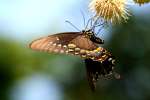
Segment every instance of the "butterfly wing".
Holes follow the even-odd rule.
[[[110,65],[105,63],[102,63],[98,61],[94,61],[91,59],[85,59],[85,63],[87,72],[87,76],[90,88],[93,90],[91,91],[95,91],[96,87],[96,83],[100,77],[100,76],[105,77],[105,76],[110,74],[108,73],[113,70],[111,69],[110,71]]]
[[[60,33],[52,35],[50,35],[46,37],[40,38],[36,40],[35,40],[28,46],[31,48],[35,50],[44,51],[51,52],[55,49],[56,49],[59,44],[64,45],[65,45],[71,41],[73,39],[79,35],[81,35],[79,33],[75,33],[71,32],[73,33]]]
[[[68,53],[69,49],[70,51],[72,50],[73,52],[69,52],[71,53],[75,53],[73,50],[76,48],[78,48],[78,50],[82,50],[80,49],[87,50],[93,50],[97,48],[98,47],[97,44],[89,40],[91,39],[88,38],[84,36],[86,35],[84,35],[80,32],[67,32],[65,33],[60,33],[52,35],[38,39],[34,41],[29,45],[30,47],[31,48],[35,50],[48,52],[51,53],[53,52],[58,53]]]
[[[98,82],[99,75],[99,71],[101,70],[99,70],[101,67],[101,63],[97,61],[94,61],[90,59],[85,59],[85,64],[87,72],[87,76],[90,88],[93,90],[91,91],[95,91],[96,85],[97,80]]]

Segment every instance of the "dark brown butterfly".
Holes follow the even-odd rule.
[[[99,78],[99,76],[106,76],[110,74],[111,74],[112,70],[113,70],[114,62],[115,61],[111,54],[108,51],[98,45],[104,43],[103,40],[95,36],[93,29],[88,29],[90,30],[84,30],[80,32],[70,32],[60,33],[41,38],[34,41],[29,45],[31,49],[35,50],[42,51],[50,53],[61,53],[77,55],[85,59],[85,62],[87,71],[87,75],[89,83],[90,86],[92,90],[95,90],[96,84],[96,82]]]

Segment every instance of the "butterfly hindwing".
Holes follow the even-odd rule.
[[[94,91],[95,91],[96,85],[96,83],[98,79],[100,73],[99,72],[100,70],[99,69],[101,68],[100,64],[101,66],[100,62],[91,60],[92,59],[85,59],[85,64],[87,72],[87,76],[90,88]]]
[[[85,63],[87,72],[87,76],[89,84],[89,85],[93,91],[94,91],[96,87],[96,83],[99,79],[100,77],[104,78],[108,78],[113,74],[111,73],[113,69],[112,70],[113,66],[109,60],[107,60],[111,57],[107,57],[109,58],[107,59],[103,62],[102,63],[98,61],[94,61],[91,59],[85,59]]]

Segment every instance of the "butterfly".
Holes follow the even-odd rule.
[[[106,76],[112,74],[113,67],[115,64],[115,60],[112,56],[110,52],[109,52],[105,49],[101,47],[100,48],[100,44],[104,44],[104,40],[101,39],[96,36],[93,30],[93,28],[87,30],[83,30],[80,32],[69,32],[59,33],[51,35],[37,39],[30,43],[29,47],[34,50],[47,52],[49,53],[68,54],[79,56],[84,59],[87,71],[87,76],[89,84],[92,90],[95,90],[96,86],[96,83],[99,78],[99,76]]]

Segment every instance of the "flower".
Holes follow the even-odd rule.
[[[150,1],[150,0],[134,0],[134,2],[139,4],[140,5],[147,3],[149,3]]]
[[[127,1],[123,0],[92,0],[89,5],[89,7],[92,11],[96,12],[96,17],[102,17],[104,20],[109,21],[113,23],[119,23],[123,20],[126,22],[128,20],[128,16],[131,14],[129,14],[127,9],[126,6],[125,2]]]

